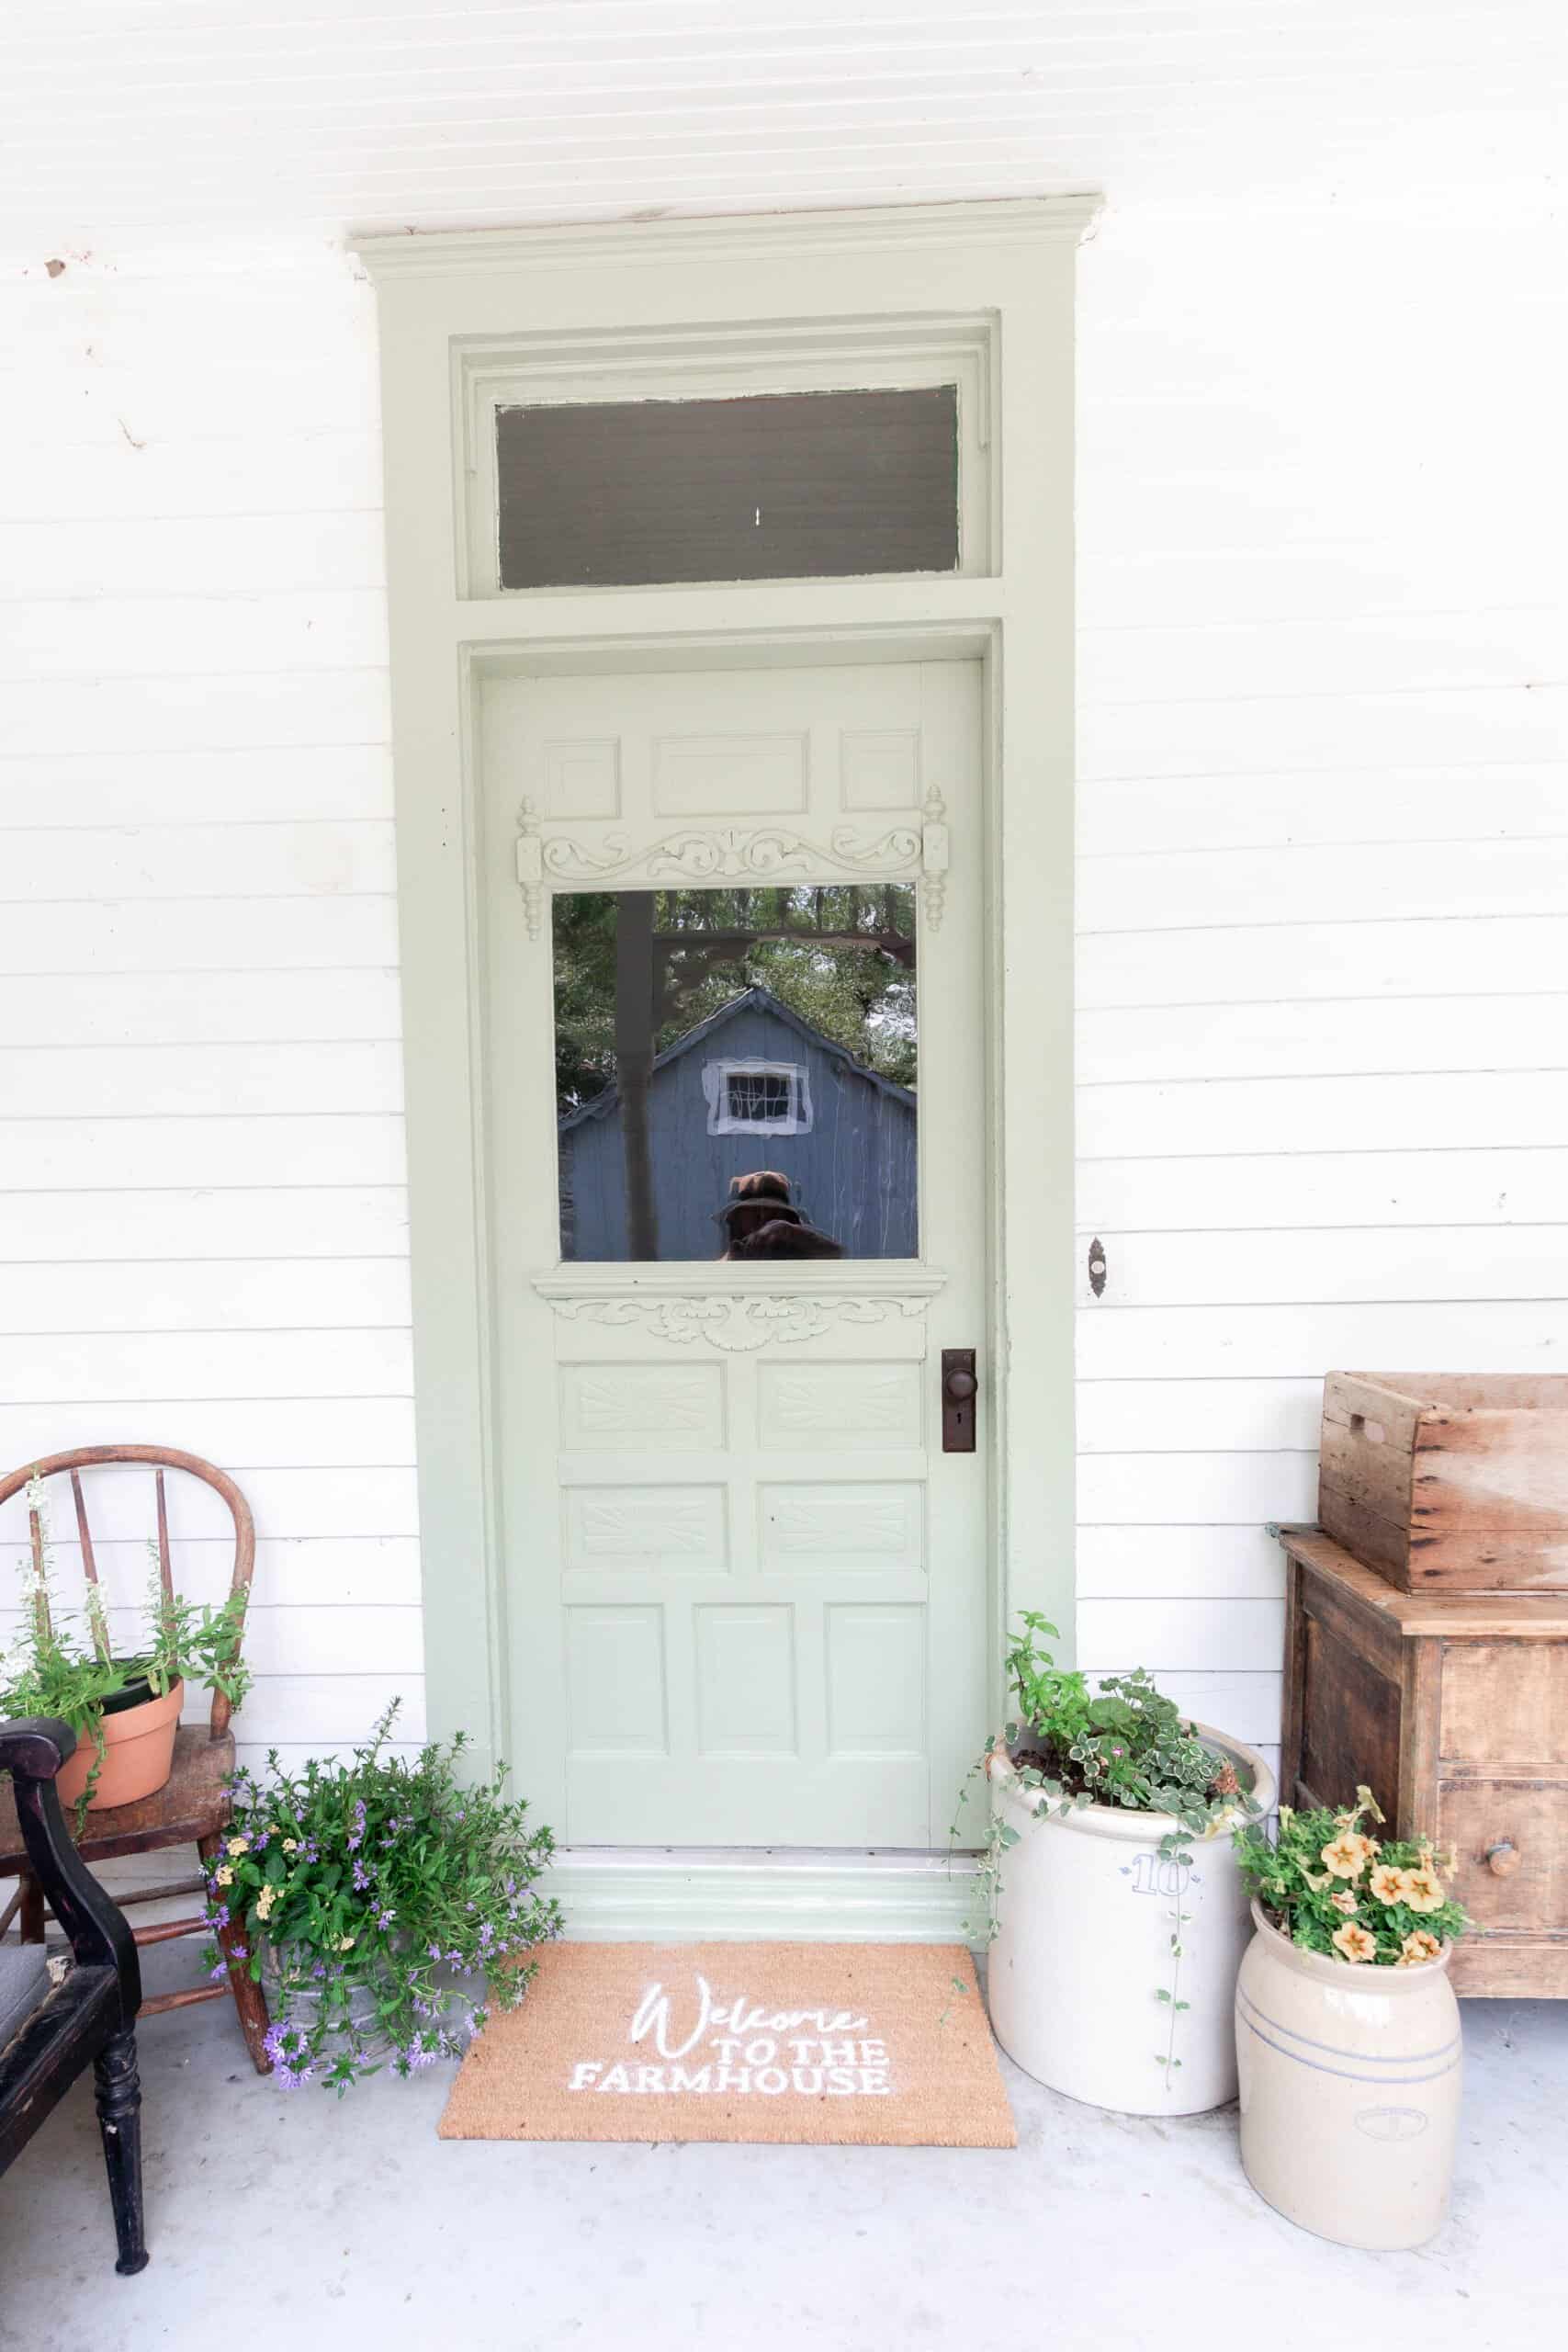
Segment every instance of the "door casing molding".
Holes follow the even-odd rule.
[[[506,1753],[511,1696],[494,1429],[479,857],[513,850],[483,842],[476,786],[476,708],[484,676],[499,669],[542,675],[673,668],[980,657],[985,665],[989,1248],[992,1634],[999,1708],[1001,1626],[1019,1607],[1036,1607],[1070,1630],[1073,1596],[1072,1142],[1073,251],[1097,206],[1077,198],[860,213],[367,240],[357,247],[379,291],[417,1431],[428,1713],[433,1734],[468,1731],[480,1765]],[[890,317],[994,315],[1000,435],[991,452],[1006,567],[983,573],[461,596],[458,548],[467,524],[453,460],[464,429],[453,355],[474,339],[690,328],[765,331],[785,321],[871,334]],[[833,1933],[831,1890],[855,1875],[828,1872],[816,1933]]]

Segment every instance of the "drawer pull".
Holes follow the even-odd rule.
[[[1518,1868],[1521,1857],[1512,1840],[1505,1839],[1488,1848],[1483,1858],[1488,1868],[1495,1876],[1505,1879]]]

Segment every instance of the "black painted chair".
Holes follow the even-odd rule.
[[[0,2174],[5,2172],[78,2075],[92,2063],[118,2250],[116,2270],[129,2277],[145,2268],[139,2079],[134,2029],[141,1996],[138,1955],[129,1922],[83,1865],[66,1830],[53,1778],[75,1747],[74,1734],[61,1721],[40,1718],[0,1724],[0,1767],[12,1774],[17,1814],[31,1871],[70,1941],[73,1962],[60,1983],[52,1984],[41,1945],[0,1943]]]

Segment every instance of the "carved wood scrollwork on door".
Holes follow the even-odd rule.
[[[870,880],[915,876],[919,880],[928,926],[941,927],[950,860],[950,837],[943,795],[932,785],[918,815],[878,831],[836,825],[824,842],[777,824],[704,829],[685,825],[639,845],[629,844],[624,835],[605,834],[593,841],[554,828],[546,837],[535,801],[526,797],[519,808],[514,856],[528,935],[537,939],[543,931],[547,888],[592,888],[614,880],[622,887],[684,881],[695,885],[724,880],[785,881],[828,869]]]

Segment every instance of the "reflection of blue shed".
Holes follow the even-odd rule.
[[[661,1260],[716,1258],[724,1241],[715,1218],[736,1175],[769,1167],[788,1174],[804,1218],[839,1241],[848,1258],[913,1257],[917,1250],[917,1126],[915,1093],[864,1067],[765,988],[755,986],[720,1008],[656,1057],[649,1086],[648,1118],[659,1256]],[[558,1122],[564,1256],[579,1261],[620,1261],[626,1256],[626,1169],[619,1090],[612,1087]]]

